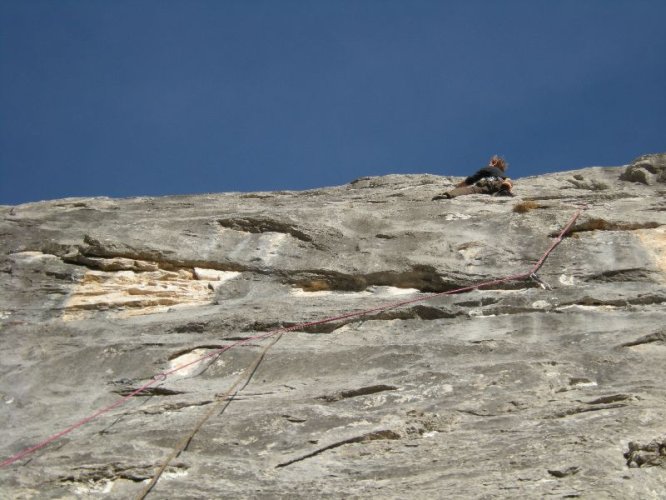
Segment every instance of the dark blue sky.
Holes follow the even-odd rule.
[[[666,151],[666,1],[660,0],[468,0],[452,1],[399,0],[237,0],[0,0],[0,205],[71,196],[126,196],[208,192],[300,189],[340,184],[361,176],[400,173],[467,174],[484,164],[495,151],[508,157],[512,177],[597,165],[620,165],[643,153]]]

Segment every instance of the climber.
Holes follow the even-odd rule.
[[[472,194],[489,194],[495,196],[514,196],[511,190],[513,185],[509,178],[504,174],[509,165],[501,156],[495,155],[490,160],[488,166],[481,169],[461,182],[452,190],[433,197],[432,200],[448,199],[463,195]]]

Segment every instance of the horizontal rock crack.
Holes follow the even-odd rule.
[[[374,394],[381,392],[398,390],[398,387],[390,385],[380,384],[351,390],[344,390],[333,394],[316,397],[315,399],[330,402],[336,402],[345,399]]]

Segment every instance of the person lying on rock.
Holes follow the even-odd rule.
[[[509,165],[501,156],[494,155],[487,166],[479,170],[473,175],[469,176],[452,190],[433,197],[432,200],[448,199],[463,195],[474,194],[487,194],[495,196],[514,196],[511,191],[512,187],[512,181],[504,174]]]

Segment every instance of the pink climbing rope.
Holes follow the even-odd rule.
[[[440,296],[456,294],[503,283],[527,279],[535,276],[536,272],[541,268],[547,258],[560,243],[582,212],[583,207],[576,211],[551,245],[536,263],[529,271],[479,283],[451,290],[435,293],[427,296],[384,304],[373,308],[347,313],[322,319],[279,328],[260,334],[249,337],[223,347],[214,350],[191,361],[154,375],[149,381],[113,403],[100,409],[63,430],[30,447],[25,449],[6,459],[0,463],[0,468],[6,467],[43,448],[80,427],[122,405],[135,396],[145,391],[153,385],[166,380],[168,376],[181,370],[210,358],[216,357],[233,348],[253,341],[265,339],[279,334],[350,318],[359,317],[433,299]]]

